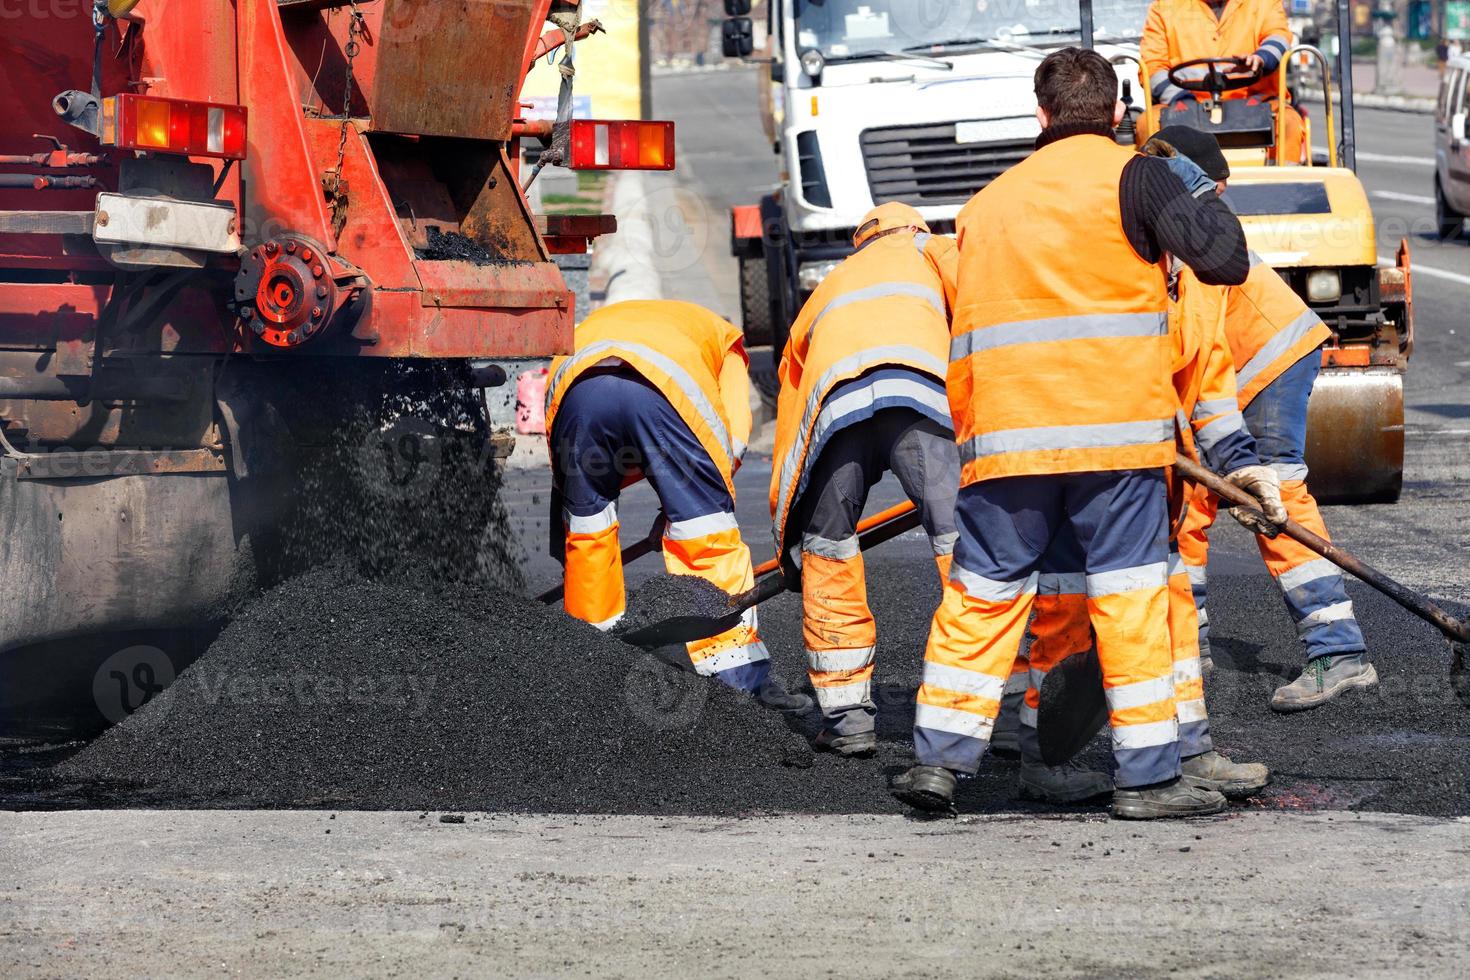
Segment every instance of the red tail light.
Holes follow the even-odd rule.
[[[102,142],[126,149],[240,160],[246,157],[246,127],[247,111],[244,107],[128,94],[105,98],[102,104]]]
[[[675,164],[674,123],[667,121],[633,121],[573,120],[571,131],[571,170],[673,170]]]

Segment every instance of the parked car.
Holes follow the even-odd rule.
[[[1470,55],[1457,55],[1449,60],[1442,74],[1436,109],[1436,169],[1434,182],[1437,230],[1441,239],[1456,239],[1462,231],[1466,215],[1470,213],[1470,142],[1467,137],[1467,85],[1470,81]]]

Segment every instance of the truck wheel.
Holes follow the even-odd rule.
[[[747,348],[772,345],[771,312],[767,269],[764,257],[744,257],[739,260],[740,276],[740,296],[743,331]]]
[[[1449,240],[1458,238],[1462,230],[1465,218],[1453,209],[1447,200],[1440,180],[1436,176],[1435,183],[1435,214],[1438,233],[1441,240]]]

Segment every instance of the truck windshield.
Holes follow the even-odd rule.
[[[989,46],[1059,46],[1077,42],[1080,35],[1080,17],[1076,0],[790,0],[799,52],[816,47],[830,60],[906,51],[957,52]],[[1094,0],[1094,34],[1098,41],[1136,40],[1140,35],[1150,0]]]

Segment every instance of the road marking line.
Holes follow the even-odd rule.
[[[1357,160],[1369,162],[1403,164],[1431,167],[1435,166],[1435,159],[1431,157],[1384,154],[1360,151],[1356,155]]]
[[[1436,202],[1432,196],[1413,194],[1401,192],[1380,190],[1371,191],[1371,196],[1383,199],[1417,204],[1426,205],[1432,205]]]
[[[1423,265],[1416,261],[1412,265],[1412,274],[1417,275],[1424,275],[1434,278],[1439,278],[1465,285],[1470,285],[1470,275],[1466,275]],[[1396,264],[1393,258],[1381,255],[1377,257],[1379,263],[1391,266]]]

